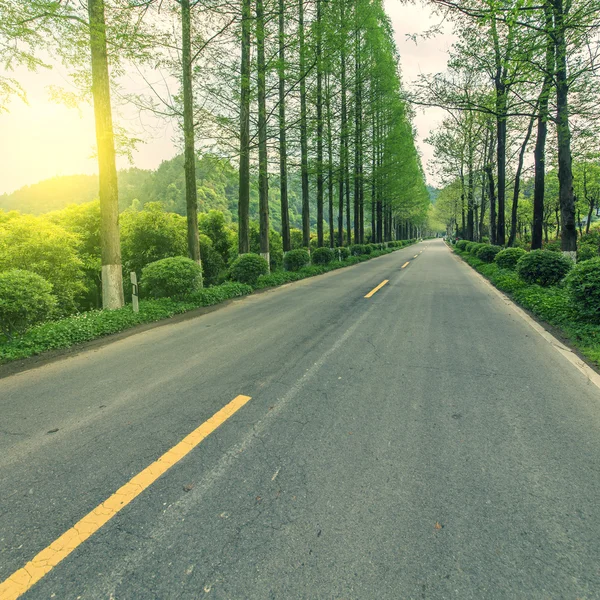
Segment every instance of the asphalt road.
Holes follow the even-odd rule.
[[[239,394],[253,398],[23,595],[27,599],[91,600],[232,598],[581,599],[600,599],[600,391],[438,241],[431,241],[352,267],[244,299],[197,319],[167,325],[0,380],[0,582],[4,581],[122,486]],[[369,299],[363,297],[385,279],[390,281]]]

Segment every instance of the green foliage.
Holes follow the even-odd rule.
[[[525,250],[521,248],[516,248],[513,247],[502,250],[496,254],[495,259],[494,259],[496,263],[500,268],[505,269],[514,270],[518,261],[522,256],[526,254]]]
[[[270,269],[274,271],[280,268],[283,264],[283,245],[281,235],[273,229],[270,229],[269,234],[269,249]],[[260,254],[260,237],[259,224],[256,222],[250,222],[249,234],[250,238],[250,253]]]
[[[516,269],[519,276],[526,282],[530,284],[536,284],[545,287],[559,283],[567,274],[573,265],[572,261],[568,258],[557,252],[546,250],[534,250],[524,255],[518,260]]]
[[[367,253],[365,251],[365,246],[361,244],[354,244],[349,247],[350,252],[351,256],[359,256]]]
[[[567,276],[566,283],[572,299],[580,314],[596,323],[600,322],[600,257],[581,262],[574,267]]]
[[[335,249],[334,252],[338,253],[339,257],[342,261],[347,259],[351,255],[350,250],[348,247],[343,246]]]
[[[216,210],[209,210],[209,213],[200,213],[198,217],[200,233],[206,235],[211,241],[213,249],[220,255],[224,265],[227,263],[233,244],[237,245],[237,241],[232,239],[231,234],[231,230],[227,226],[224,213]],[[204,262],[204,255],[202,259]]]
[[[466,248],[467,244],[472,243],[467,240],[461,239],[456,242],[455,246],[458,250],[462,251],[466,251]]]
[[[220,283],[225,276],[225,263],[220,253],[214,249],[211,239],[204,234],[200,234],[199,238],[200,252],[204,285],[208,286]]]
[[[543,250],[559,253],[561,252],[561,241],[559,240],[550,240],[548,241],[543,243]]]
[[[201,306],[210,306],[227,299],[243,296],[252,292],[252,287],[237,283],[228,283],[223,285],[201,290],[192,295],[188,300],[181,302],[168,298],[140,301],[140,313],[133,313],[131,306],[109,311],[100,310],[88,312],[35,326],[20,337],[0,344],[0,362],[20,359],[53,349],[67,348],[71,346],[125,330],[139,324],[159,321]]]
[[[293,250],[286,253],[284,257],[284,266],[287,271],[297,271],[310,263],[310,256],[307,250],[301,248]]]
[[[187,227],[185,218],[173,213],[167,213],[162,205],[158,203],[147,203],[142,211],[128,210],[121,214],[120,221],[122,259],[125,272],[135,271],[139,277],[144,266],[165,258],[180,256],[187,256]]]
[[[330,263],[334,258],[332,250],[328,248],[322,247],[314,250],[311,254],[311,261],[313,265],[326,265]]]
[[[502,251],[502,247],[488,244],[480,244],[475,253],[478,258],[484,262],[489,263],[494,262],[496,255]]]
[[[600,256],[600,254],[597,246],[592,243],[581,243],[577,250],[577,261],[580,262],[589,260]]]
[[[35,273],[23,270],[15,269],[0,273],[0,330],[7,338],[12,339],[15,334],[21,333],[34,324],[49,318],[56,305],[56,298],[52,294],[52,285],[43,278]]]
[[[171,298],[177,300],[181,300],[189,296],[200,288],[202,283],[202,271],[200,265],[188,258],[180,256],[162,259],[149,264],[142,269],[141,289],[145,297],[154,298]]]
[[[54,294],[57,298],[57,311],[61,316],[77,310],[78,300],[85,291],[83,280],[83,263],[77,255],[77,250],[80,239],[74,234],[70,233],[60,226],[50,222],[42,217],[35,217],[27,215],[20,215],[0,223],[0,272],[15,269],[27,270],[36,273],[52,284]]]
[[[230,274],[232,279],[240,283],[251,285],[255,285],[258,279],[261,275],[265,275],[269,273],[269,266],[266,260],[257,254],[249,253],[240,256],[233,262],[230,268]]]
[[[467,251],[474,256],[478,256],[477,255],[478,250],[485,245],[477,242],[470,242],[467,246]]]

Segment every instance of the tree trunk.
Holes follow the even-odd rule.
[[[508,243],[508,247],[512,247],[515,242],[517,230],[518,201],[520,189],[520,180],[523,166],[525,151],[531,135],[535,118],[535,115],[531,117],[524,141],[521,147],[518,159],[518,163],[513,191],[513,197],[511,215],[511,229]]]
[[[303,246],[310,249],[310,220],[309,189],[308,160],[308,138],[307,117],[306,94],[306,69],[304,19],[304,0],[299,0],[299,27],[298,31],[299,37],[300,83],[300,130],[301,152],[301,176],[302,198],[302,214]]]
[[[239,254],[248,253],[250,249],[249,238],[250,177],[250,53],[251,21],[251,5],[250,0],[242,0],[241,65],[240,112],[240,152],[239,175],[238,220],[238,248]]]
[[[281,222],[282,243],[284,252],[291,251],[288,192],[287,163],[286,115],[285,74],[285,7],[284,0],[279,0],[279,28],[278,32],[279,54],[278,74],[279,84],[279,150],[280,184]]]
[[[270,264],[269,245],[269,218],[268,195],[268,165],[267,142],[266,99],[266,80],[264,12],[263,0],[256,0],[256,34],[257,56],[257,80],[258,114],[259,160],[259,217],[260,239],[260,254]]]
[[[575,219],[575,203],[573,185],[571,144],[571,137],[569,121],[568,92],[568,86],[566,52],[567,52],[564,20],[567,12],[563,6],[563,0],[553,0],[554,16],[554,36],[556,51],[557,122],[558,162],[559,196],[562,225],[561,246],[562,251],[574,254],[577,249],[577,233]]]
[[[100,230],[102,277],[102,306],[106,309],[117,309],[123,306],[124,302],[119,227],[118,190],[111,103],[107,53],[104,0],[88,0],[92,81],[92,86],[98,154],[100,211],[101,215]]]
[[[327,121],[328,143],[328,193],[329,215],[329,227],[330,247],[335,248],[335,237],[334,214],[333,198],[334,194],[333,143],[331,104],[331,94],[329,76],[326,76],[326,103]]]
[[[322,81],[323,74],[322,61],[322,0],[317,0],[316,31],[317,77],[317,103],[317,169],[317,247],[324,247],[324,238],[323,225],[324,217],[323,196],[324,194],[323,183],[323,104]]]
[[[538,101],[539,107],[537,126],[537,135],[534,153],[534,180],[533,215],[531,249],[542,249],[542,241],[544,217],[545,170],[545,152],[547,133],[547,123],[549,115],[549,96],[553,80],[553,75],[555,68],[555,52],[554,43],[551,33],[553,20],[551,8],[545,3],[544,8],[546,27],[546,72]]]
[[[191,30],[190,0],[181,0],[182,49],[183,118],[184,140],[184,166],[186,197],[188,255],[194,261],[201,265],[197,208],[197,193],[196,180],[194,114],[192,85]]]
[[[506,183],[506,150],[507,128],[507,93],[505,85],[497,79],[496,86],[497,133],[497,222],[496,245],[505,246],[505,205]]]

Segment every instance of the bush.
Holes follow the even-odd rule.
[[[152,298],[171,298],[177,300],[184,299],[200,288],[202,283],[202,269],[196,262],[186,257],[179,256],[159,260],[149,264],[142,269],[141,288],[145,296]]]
[[[52,285],[42,277],[34,273],[24,270],[14,269],[0,274],[0,329],[8,339],[12,339],[15,334],[24,332],[30,326],[46,319],[50,316],[57,303],[56,297],[52,295]]]
[[[360,244],[354,244],[349,247],[349,249],[351,256],[360,256],[366,253],[365,250],[365,246]]]
[[[481,244],[477,242],[468,242],[466,247],[466,251],[475,256],[477,251],[483,244]]]
[[[326,265],[330,263],[333,259],[333,252],[328,248],[322,247],[314,250],[311,255],[311,261],[313,265]]]
[[[493,263],[496,255],[502,251],[502,247],[488,244],[481,244],[475,252],[475,256],[481,260],[487,263]]]
[[[581,262],[596,258],[600,255],[597,247],[593,244],[588,242],[580,244],[577,253],[577,261]]]
[[[566,280],[567,286],[573,301],[577,308],[579,313],[595,322],[600,322],[600,257],[587,260],[575,266],[568,275]]]
[[[266,260],[258,254],[249,253],[239,256],[232,264],[230,270],[230,275],[233,280],[244,284],[255,285],[258,279],[261,275],[265,275],[269,273],[269,266]]]
[[[496,254],[495,259],[496,264],[501,268],[511,270],[515,270],[517,262],[522,256],[526,254],[525,250],[521,248],[509,248],[502,250]]]
[[[216,284],[222,276],[225,270],[225,263],[220,253],[214,249],[211,239],[204,234],[200,234],[199,239],[200,251],[202,266],[202,270],[204,285],[209,286]]]
[[[339,254],[340,259],[343,261],[350,257],[351,253],[350,254],[350,249],[346,247],[339,247],[335,249]]]
[[[472,243],[462,239],[457,241],[456,242],[455,246],[458,250],[462,251],[466,251],[466,248],[467,244]]]
[[[548,241],[543,243],[543,249],[549,251],[555,252],[557,253],[561,252],[561,241],[559,240],[550,240]]]
[[[364,245],[362,245],[363,251],[362,253],[366,255],[368,255],[372,253],[373,249],[370,245],[366,244]]]
[[[303,248],[298,248],[300,249],[291,250],[285,254],[283,259],[284,267],[287,271],[297,271],[310,263],[310,256],[307,250]]]
[[[530,284],[537,284],[544,287],[558,284],[567,274],[573,265],[572,261],[568,258],[557,252],[546,250],[534,250],[524,255],[518,260],[516,269],[519,276],[525,281]]]

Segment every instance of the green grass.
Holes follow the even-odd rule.
[[[496,263],[488,264],[483,262],[469,253],[453,248],[454,252],[472,267],[488,279],[493,285],[506,294],[519,305],[528,310],[541,320],[559,329],[565,338],[584,356],[600,368],[600,325],[588,322],[575,310],[567,289],[561,285],[546,287],[535,285],[529,285],[519,278],[515,271],[500,269]]]
[[[313,265],[305,267],[296,272],[276,271],[268,275],[260,277],[256,286],[232,282],[200,290],[184,301],[177,301],[167,298],[152,300],[141,300],[139,313],[134,313],[130,304],[118,310],[99,310],[91,311],[35,326],[22,335],[9,340],[0,334],[0,364],[33,356],[51,350],[64,349],[108,335],[121,332],[137,325],[155,322],[201,307],[214,305],[229,299],[247,295],[258,289],[273,287],[360,263],[402,249],[391,248],[386,250],[374,251],[368,255],[350,257],[344,261],[334,261],[327,265]]]

